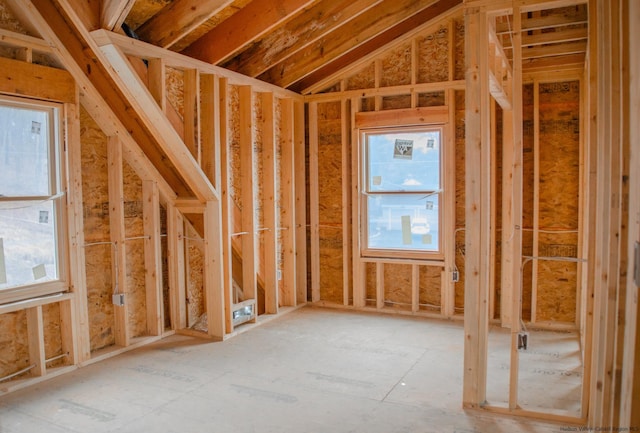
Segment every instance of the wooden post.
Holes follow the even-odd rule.
[[[26,309],[28,338],[29,356],[29,362],[35,366],[31,371],[32,376],[44,376],[46,373],[45,356],[44,337],[43,322],[42,305]]]
[[[197,69],[184,69],[184,142],[196,161],[201,165],[201,147],[199,142],[200,122],[200,76]]]
[[[456,165],[455,122],[455,90],[449,88],[446,94],[448,110],[448,123],[444,130],[443,160],[445,165],[442,174],[442,178],[444,193],[444,215],[442,224],[443,230],[442,243],[445,265],[442,273],[441,284],[441,316],[452,317],[455,313],[455,284],[452,277],[455,266],[455,231],[456,211],[455,188]]]
[[[150,180],[143,180],[143,219],[144,241],[145,269],[146,302],[147,314],[147,330],[150,335],[161,335],[163,331],[164,325],[162,303],[162,261],[160,219],[160,206],[159,191],[155,182]]]
[[[465,243],[465,329],[463,403],[465,407],[476,408],[483,404],[486,398],[487,344],[488,330],[488,304],[490,240],[490,157],[488,67],[487,60],[488,45],[486,12],[476,8],[467,8],[465,12],[466,94],[465,194],[466,220]]]
[[[420,279],[419,280],[420,272],[420,267],[416,264],[412,264],[412,276],[411,281],[412,285],[411,290],[412,288],[412,312],[417,313],[419,310],[419,297],[420,285],[419,287]],[[442,272],[446,274],[445,270]]]
[[[309,209],[310,215],[310,249],[311,271],[311,301],[316,302],[320,300],[320,263],[319,259],[320,255],[319,238],[319,188],[318,183],[319,179],[318,168],[318,124],[317,103],[312,101],[309,105],[309,163],[310,205]]]
[[[263,161],[263,204],[264,230],[262,234],[264,238],[264,273],[263,277],[265,294],[265,314],[277,314],[279,303],[279,295],[277,275],[278,265],[277,242],[278,222],[276,206],[277,202],[276,169],[276,156],[275,117],[275,101],[273,93],[266,92],[260,94],[262,102],[262,145],[263,151],[262,155]]]
[[[355,118],[357,112],[361,111],[362,102],[360,98],[354,97],[351,101],[351,141],[352,145],[351,154],[351,179],[352,191],[351,195],[352,207],[352,259],[353,263],[352,267],[353,273],[353,306],[360,309],[366,305],[366,278],[365,273],[366,267],[361,258],[360,215],[362,203],[362,198],[360,192],[360,147],[359,131],[356,125]]]
[[[173,204],[168,204],[167,213],[168,249],[168,265],[171,305],[171,322],[174,329],[182,329],[187,327],[186,309],[185,266],[184,225],[183,217]]]
[[[295,174],[294,178],[295,190],[295,215],[294,219],[295,227],[295,240],[296,294],[296,304],[305,304],[308,298],[307,289],[307,236],[306,213],[306,156],[305,133],[305,110],[304,103],[300,101],[294,101],[294,115],[293,119],[294,125],[294,158]]]
[[[122,143],[117,136],[111,136],[108,141],[107,155],[108,159],[108,182],[110,229],[110,235],[114,253],[112,259],[113,267],[114,295],[124,295],[123,305],[114,305],[114,331],[116,345],[125,347],[129,345],[128,304],[126,285],[126,248],[125,241],[124,208]]]
[[[351,113],[348,107],[348,100],[343,98],[341,101],[341,144],[342,148],[341,157],[342,195],[342,243],[343,265],[343,305],[349,305],[350,299],[353,295],[351,283],[351,267],[352,263],[350,237],[351,239],[351,202],[350,167],[351,163],[350,156],[350,146],[351,148],[349,122]]]
[[[242,235],[242,262],[243,280],[242,288],[246,299],[257,299],[256,232],[254,209],[255,187],[253,180],[253,174],[255,170],[255,164],[253,148],[254,144],[253,115],[253,95],[251,86],[239,86],[240,136],[241,181],[242,193],[242,231],[247,233]]]
[[[220,102],[219,97],[220,91],[218,78],[212,74],[202,74],[200,77],[200,132],[201,154],[201,168],[215,189],[219,192],[221,179],[220,172],[220,139],[221,131],[220,122],[221,118],[220,113]]]
[[[70,263],[70,289],[76,295],[72,307],[73,311],[66,315],[67,321],[61,332],[73,334],[74,343],[68,346],[76,350],[69,350],[71,363],[82,362],[91,359],[89,325],[87,299],[86,276],[84,242],[82,185],[80,124],[78,106],[74,104],[65,104],[66,131],[67,197],[68,240]]]
[[[279,283],[282,287],[282,305],[291,306],[296,306],[296,277],[295,254],[295,215],[296,211],[294,178],[296,173],[295,160],[294,161],[295,149],[294,105],[292,99],[281,99],[281,120],[280,165],[281,169],[280,180],[281,201],[280,206],[280,222],[277,230],[281,233],[282,265],[282,277]]]
[[[384,269],[384,262],[377,262],[376,265],[376,307],[378,310],[382,309],[385,305]]]
[[[222,256],[222,235],[221,218],[222,214],[220,202],[216,201],[209,201],[206,205],[204,216],[205,233],[204,240],[204,288],[206,296],[206,307],[208,323],[208,335],[222,341],[225,334],[225,319],[224,274]]]
[[[221,192],[221,205],[222,251],[224,287],[225,317],[226,332],[233,332],[232,307],[233,302],[232,295],[233,285],[232,262],[232,245],[231,236],[233,225],[232,218],[234,205],[229,190],[230,190],[229,179],[230,174],[229,165],[229,145],[227,136],[228,120],[227,78],[220,78],[219,86],[220,130],[219,142],[220,146],[219,175],[220,179],[218,186]]]

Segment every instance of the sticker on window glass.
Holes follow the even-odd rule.
[[[426,201],[426,209],[429,210],[433,210],[434,206],[434,202],[432,201]]]
[[[41,130],[41,123],[36,121],[32,121],[32,125],[31,132],[34,134],[40,134]]]
[[[46,269],[44,264],[41,264],[37,265],[32,268],[34,279],[37,280],[46,277]]]
[[[404,215],[406,216],[401,216],[402,237],[402,241],[404,245],[411,245],[412,243],[411,221],[411,217],[408,215]]]
[[[427,148],[432,149],[434,148],[435,144],[435,139],[433,138],[429,138],[427,141]]]
[[[39,222],[42,224],[47,224],[49,219],[49,212],[45,210],[41,210],[39,213]]]
[[[394,149],[394,159],[406,159],[411,160],[412,158],[413,144],[413,140],[396,139]]]
[[[432,242],[432,235],[430,234],[424,234],[422,237],[422,243],[425,244],[431,244]]]
[[[0,238],[0,284],[5,284],[7,283],[6,274],[6,270],[4,254],[3,239],[4,238]]]
[[[373,176],[372,181],[373,185],[377,186],[381,185],[382,181],[382,177],[380,176]]]

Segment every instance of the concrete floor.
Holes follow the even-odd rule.
[[[302,308],[222,343],[213,343],[189,337],[175,336],[0,398],[0,433],[117,432],[191,433],[196,432],[314,432],[354,432],[373,433],[408,432],[467,433],[562,432],[562,425],[461,410],[463,334],[462,323],[315,308]]]

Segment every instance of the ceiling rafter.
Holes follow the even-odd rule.
[[[268,32],[306,7],[312,4],[316,0],[280,0],[276,2],[269,2],[267,6],[263,0],[254,0],[242,9],[221,23],[181,52],[182,53],[209,63],[216,64],[238,52],[258,38]]]
[[[574,16],[553,15],[541,17],[523,18],[522,21],[522,31],[528,31],[537,30],[574,25],[586,25],[588,21],[588,17],[586,7],[581,7],[580,11]],[[496,23],[496,33],[501,34],[510,33],[512,30],[512,24],[509,22]]]
[[[277,64],[258,77],[265,81],[274,83],[282,87],[287,87],[326,65],[335,59],[344,55],[350,58],[349,63],[357,60],[363,54],[359,51],[353,56],[351,52],[381,34],[385,34],[391,28],[396,30],[396,36],[410,30],[399,27],[396,23],[405,21],[438,2],[434,1],[429,2],[410,0],[397,0],[391,4],[384,2],[376,7],[372,8],[336,31],[322,38],[304,50],[297,53],[286,60]]]
[[[126,17],[135,3],[135,0],[102,0],[100,15],[101,28],[113,31],[120,28]]]
[[[388,28],[366,42],[343,54],[326,63],[312,72],[299,77],[295,82],[289,83],[288,87],[292,90],[302,92],[316,83],[322,81],[363,57],[391,42],[400,36],[423,25],[429,21],[459,5],[462,4],[462,0],[439,0],[415,14]]]
[[[234,0],[210,0],[206,1],[198,0],[176,0],[167,5],[149,20],[140,26],[137,30],[138,36],[143,40],[164,48],[168,48],[223,9],[234,2]]]
[[[319,2],[307,10],[305,14],[300,14],[281,27],[263,37],[245,50],[221,66],[254,77],[259,75],[268,69],[271,65],[282,61],[308,46],[327,34],[342,26],[383,1],[384,0],[337,0],[328,2]]]

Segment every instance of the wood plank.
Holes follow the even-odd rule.
[[[533,222],[532,245],[532,254],[535,258],[539,256],[540,220],[540,132],[539,134],[540,122],[539,93],[539,83],[534,80],[533,87],[533,119],[534,123],[533,132],[533,201]],[[536,324],[537,308],[537,290],[539,265],[538,260],[533,260],[531,264],[532,268],[531,285],[531,323]]]
[[[522,31],[528,31],[539,30],[573,25],[588,24],[588,20],[587,7],[581,8],[577,14],[569,17],[561,15],[556,15],[540,16],[522,19]],[[512,24],[504,22],[505,23],[497,23],[496,28],[496,33],[499,34],[510,33],[512,29]]]
[[[411,265],[412,269],[411,286],[411,294],[412,304],[411,311],[415,313],[419,311],[420,307],[419,305],[420,297],[420,269],[418,264]],[[444,271],[443,274],[447,274]]]
[[[555,32],[540,33],[532,35],[522,35],[522,47],[531,47],[545,44],[564,43],[573,41],[586,40],[588,37],[588,28],[584,28],[560,30]],[[510,40],[506,40],[504,47],[505,50],[510,50],[513,48]]]
[[[284,61],[277,63],[258,77],[263,80],[283,87],[287,87],[328,64],[332,64],[339,58],[349,57],[349,61],[343,66],[356,60],[363,55],[376,49],[392,41],[403,34],[425,23],[451,8],[461,3],[461,0],[447,0],[423,2],[417,2],[410,0],[399,0],[393,3],[383,2],[361,14],[344,27],[317,41]],[[309,87],[296,85],[296,89]],[[340,68],[332,68],[333,73]],[[358,38],[353,38],[354,34],[358,34]],[[312,81],[319,81],[317,77]]]
[[[59,69],[52,68],[22,61],[0,57],[0,92],[16,96],[27,96],[52,101],[74,103],[76,102],[76,86],[75,81],[69,72]]]
[[[60,327],[61,349],[63,354],[67,354],[65,361],[65,365],[74,365],[79,362],[79,354],[76,335],[77,331],[75,326],[76,322],[76,307],[74,304],[80,302],[75,299],[69,299],[60,302]]]
[[[199,166],[201,165],[200,130],[200,77],[197,69],[187,69],[183,71],[184,73],[184,97],[183,101],[184,121],[184,143]]]
[[[362,259],[361,252],[361,236],[360,232],[362,207],[363,197],[360,193],[360,183],[361,169],[360,160],[361,156],[360,133],[356,125],[356,118],[361,111],[362,107],[362,99],[358,97],[352,97],[350,103],[351,112],[350,114],[351,136],[351,168],[352,228],[351,238],[352,240],[353,304],[354,308],[362,308],[366,306],[366,267]]]
[[[42,306],[36,306],[26,310],[29,357],[29,363],[36,366],[30,370],[31,376],[44,376],[46,372],[45,351],[44,340],[43,319]]]
[[[486,14],[474,9],[466,9],[465,14],[465,63],[467,87],[465,94],[465,126],[466,130],[465,157],[465,285],[464,328],[465,334],[463,390],[463,406],[469,408],[477,408],[486,401],[487,342],[488,328],[488,298],[490,211],[489,206],[490,164],[488,66],[487,62],[488,38]]]
[[[587,48],[587,43],[586,39],[581,41],[578,41],[533,47],[523,50],[523,59],[528,60],[543,57],[566,56],[583,53],[585,53]]]
[[[219,191],[221,182],[220,163],[220,133],[221,129],[220,114],[220,101],[219,97],[220,93],[218,77],[212,74],[201,74],[200,79],[200,119],[199,119],[201,143],[201,160],[200,164],[204,173],[217,191]]]
[[[233,0],[210,0],[206,2],[199,0],[176,0],[169,3],[159,12],[137,29],[137,33],[142,40],[164,48],[168,48],[227,6],[233,3]]]
[[[280,189],[281,193],[279,230],[280,234],[283,259],[281,284],[282,288],[282,306],[293,306],[297,305],[296,286],[296,267],[295,258],[296,248],[295,243],[296,227],[295,178],[296,174],[295,157],[295,112],[294,102],[290,99],[282,99],[280,103],[280,165],[281,169],[280,178]]]
[[[436,106],[434,107],[422,107],[406,109],[399,109],[369,112],[358,112],[355,116],[355,124],[357,128],[366,128],[396,126],[420,125],[429,124],[446,124],[449,120],[449,110],[447,106]]]
[[[306,154],[305,131],[305,103],[294,100],[293,105],[294,164],[295,174],[293,180],[295,191],[295,214],[294,218],[295,230],[295,235],[294,239],[295,247],[296,289],[296,305],[302,305],[308,300],[307,287],[307,240],[306,205]]]
[[[265,314],[277,314],[280,301],[277,276],[278,272],[278,253],[277,238],[278,234],[277,199],[277,157],[275,129],[275,100],[272,93],[260,93],[262,109],[261,125],[262,137],[262,163],[263,167],[262,180],[262,201],[264,230],[262,234],[264,242],[264,269],[263,276],[265,296]]]
[[[228,102],[227,91],[228,87],[226,78],[219,78],[219,123],[220,127],[219,132],[219,174],[220,178],[219,185],[222,205],[221,212],[222,246],[224,301],[225,309],[225,331],[229,333],[233,332],[232,308],[233,300],[232,294],[233,286],[233,279],[232,264],[233,258],[231,232],[233,231],[233,222],[232,220],[234,204],[229,192],[230,171],[229,166],[229,147],[227,134],[228,116],[229,107]]]
[[[66,183],[66,213],[68,225],[69,265],[69,287],[75,298],[72,306],[74,310],[72,323],[68,324],[75,336],[73,346],[76,350],[70,354],[70,360],[77,362],[83,362],[91,358],[90,349],[89,320],[88,315],[85,259],[83,217],[82,176],[81,139],[79,108],[77,104],[65,104],[65,121]],[[71,331],[67,328],[62,332],[67,333]]]
[[[522,171],[523,163],[523,128],[522,59],[521,40],[522,36],[521,25],[521,14],[518,7],[514,7],[513,62],[513,90],[512,97],[513,105],[512,126],[513,138],[513,174],[512,207],[513,238],[512,243],[512,275],[511,318],[511,342],[509,396],[509,410],[516,410],[518,405],[519,353],[517,349],[518,334],[521,330],[522,300],[521,284],[522,278],[522,230],[522,207],[523,175]]]
[[[168,263],[169,283],[171,306],[171,322],[173,330],[183,329],[187,327],[186,307],[185,267],[184,222],[182,214],[171,203],[167,207],[168,254]]]
[[[352,257],[351,240],[350,236],[352,231],[351,222],[351,186],[350,182],[351,172],[350,150],[351,144],[350,118],[351,114],[347,98],[341,99],[341,167],[342,189],[341,193],[342,215],[342,225],[343,285],[343,304],[348,306],[353,295],[351,273],[352,275]]]
[[[289,19],[314,2],[314,0],[280,0],[276,3],[259,1],[254,0],[215,27],[182,51],[185,55],[191,56],[211,64],[217,64],[241,51],[246,47],[252,45],[254,41],[275,28],[284,21]],[[251,76],[255,76],[258,74],[245,74]],[[263,60],[258,56],[253,58]],[[224,45],[218,41],[225,41]]]
[[[162,58],[148,59],[147,77],[148,75],[148,88],[153,98],[164,113],[167,113],[166,84],[166,69],[165,64]]]
[[[224,275],[222,251],[222,231],[221,222],[222,214],[221,203],[216,201],[209,201],[206,206],[206,210],[204,216],[205,223],[204,252],[204,288],[206,296],[206,307],[208,322],[207,320],[208,327],[207,331],[209,336],[218,340],[223,341],[225,334],[225,323],[226,319],[225,310],[224,281]]]
[[[125,20],[130,11],[135,4],[135,0],[101,0],[101,11],[100,16],[101,28],[113,31],[118,31]]]
[[[164,328],[162,301],[162,262],[160,216],[160,200],[159,191],[155,182],[150,180],[142,180],[143,206],[144,259],[147,319],[147,334],[157,336],[162,335]]]
[[[12,47],[20,47],[27,48],[33,51],[48,54],[53,54],[53,48],[44,40],[40,38],[14,32],[4,29],[0,29],[0,45]]]
[[[298,92],[308,93],[305,90],[371,53],[392,42],[403,35],[420,27],[462,4],[462,0],[440,0],[424,5],[419,12],[394,25],[384,21],[391,18],[395,23],[398,18],[391,17],[388,10],[382,11],[373,8],[358,17],[356,22],[351,23],[346,30],[337,35],[332,35],[327,40],[321,39],[312,47],[308,47],[304,52],[305,56],[299,54],[277,64],[263,74],[258,77]],[[412,8],[408,7],[405,2],[401,1],[396,4],[405,12],[411,13]],[[370,33],[378,28],[382,19],[380,33],[376,33],[367,38]],[[353,33],[363,37],[356,40],[364,42],[359,44],[353,37]],[[389,4],[383,3],[380,7],[387,8]]]
[[[455,93],[454,89],[448,89],[446,95],[446,102],[449,108],[448,121],[444,129],[444,141],[445,145],[443,155],[444,166],[443,171],[443,192],[444,211],[442,225],[444,234],[442,244],[444,251],[444,268],[442,273],[441,296],[441,314],[447,317],[452,317],[455,313],[455,285],[452,279],[453,272],[456,268],[455,261],[456,250],[455,245],[456,239],[455,234],[456,226],[456,178],[456,156],[455,133],[456,122]]]
[[[308,120],[309,140],[308,150],[309,154],[309,199],[310,243],[311,283],[311,301],[316,302],[320,300],[320,265],[319,224],[319,184],[318,149],[318,110],[317,103],[311,102],[309,105],[309,116]]]
[[[128,305],[126,281],[126,252],[124,210],[123,171],[123,159],[122,144],[118,137],[109,137],[107,149],[108,165],[109,222],[111,242],[114,246],[112,260],[114,288],[113,295],[120,294],[124,295],[124,305],[114,305],[114,333],[116,345],[124,347],[129,346],[130,336],[128,322]]]
[[[557,71],[570,70],[581,71],[584,67],[586,57],[584,53],[580,54],[575,54],[560,56],[538,58],[523,60],[523,71],[529,74],[538,71],[544,71],[550,73],[556,73]]]
[[[242,236],[242,268],[243,274],[242,289],[246,299],[257,299],[257,255],[255,215],[254,215],[256,191],[253,176],[255,169],[255,157],[253,149],[255,140],[254,134],[253,101],[253,95],[252,88],[248,86],[239,86],[239,137],[240,145],[241,175],[242,231],[247,233]]]
[[[385,293],[384,270],[384,262],[377,262],[376,265],[376,308],[379,310],[385,307]]]
[[[233,49],[225,48],[225,44],[209,44],[210,48],[202,47],[206,50],[222,52],[216,56],[212,55],[203,59],[213,63],[217,63],[226,58],[230,58],[222,65],[226,68],[254,77],[259,75],[268,69],[271,65],[282,61],[294,54],[304,49],[322,37],[344,25],[348,26],[349,22],[381,2],[381,0],[339,0],[327,2],[315,2],[302,13],[295,16],[284,23],[275,30],[258,37],[245,36],[243,41],[255,41],[247,46],[245,42],[246,49],[232,57]],[[298,0],[300,4],[311,3]],[[211,40],[227,40],[226,38],[218,39]],[[259,3],[254,1],[251,5]]]

